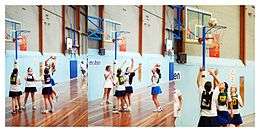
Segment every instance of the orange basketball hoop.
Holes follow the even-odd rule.
[[[206,37],[206,41],[205,39],[206,43],[206,48],[213,48],[215,43],[213,43],[217,41],[214,39],[214,35],[210,34],[207,34]],[[202,44],[202,37],[199,37],[198,40],[199,43]]]
[[[18,41],[20,47],[20,51],[27,51],[27,37],[24,35],[20,35],[22,36],[19,36],[17,41]]]

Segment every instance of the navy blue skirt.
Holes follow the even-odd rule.
[[[25,91],[24,92],[28,93],[32,93],[37,92],[37,91],[36,87],[25,87]]]
[[[9,91],[9,97],[17,97],[22,95],[22,91],[16,91],[18,92],[13,91]]]
[[[129,94],[132,93],[133,93],[133,87],[131,86],[126,86],[125,88],[125,92]]]
[[[213,117],[211,117],[201,116],[199,120],[198,127],[218,127],[219,125],[217,120],[217,116]]]
[[[124,90],[122,91],[117,90],[116,89],[115,94],[114,96],[119,97],[124,97],[125,95],[125,91]]]
[[[234,114],[232,119],[230,116],[230,124],[237,125],[239,125],[243,123],[242,119],[240,114]]]
[[[153,95],[157,95],[162,93],[160,86],[154,86],[156,87],[152,87],[151,94]]]
[[[230,122],[230,117],[228,111],[217,111],[218,116],[217,120],[218,118],[218,125],[223,126],[227,126]]]
[[[42,90],[42,95],[51,95],[53,91],[52,92],[52,87],[44,87]]]

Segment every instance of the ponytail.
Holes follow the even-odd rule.
[[[18,69],[16,68],[14,68],[10,78],[10,84],[16,84],[17,82],[16,83],[17,79]]]
[[[12,73],[11,76],[12,77],[17,76],[18,70],[17,68],[14,68]]]
[[[115,76],[119,77],[121,75],[122,71],[120,68],[118,69],[117,70],[117,75]]]
[[[159,76],[159,79],[161,79],[161,75],[160,70],[159,68],[156,68],[156,72]]]

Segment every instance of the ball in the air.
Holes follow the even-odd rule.
[[[217,22],[216,18],[210,18],[208,24],[211,28],[212,27],[216,26],[218,22]]]

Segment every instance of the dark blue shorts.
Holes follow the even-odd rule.
[[[240,114],[234,114],[232,119],[230,116],[230,124],[237,125],[239,125],[243,123],[242,119]]]
[[[52,87],[44,87],[42,90],[42,95],[51,95],[53,91],[52,92]]]
[[[133,87],[131,86],[126,86],[125,88],[125,92],[129,94],[133,93]]]
[[[156,87],[152,87],[151,94],[153,95],[157,95],[162,93],[160,86],[154,86]]]
[[[124,97],[125,95],[125,91],[124,90],[122,91],[116,90],[114,96],[119,97]]]
[[[230,117],[228,111],[219,111],[217,112],[218,114],[218,123],[220,126],[224,126],[228,125],[230,121]]]
[[[198,127],[218,127],[219,125],[217,120],[217,116],[213,117],[211,117],[201,116],[199,120]]]
[[[18,97],[22,95],[22,91],[9,91],[9,97]]]
[[[25,91],[24,92],[28,93],[32,93],[37,92],[37,91],[36,87],[25,87]]]

